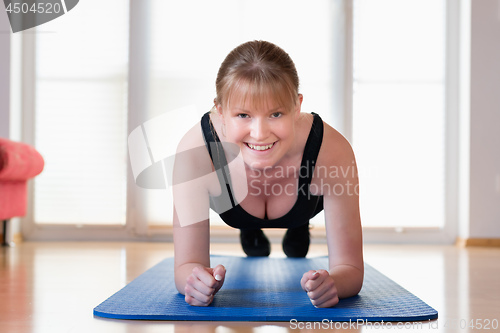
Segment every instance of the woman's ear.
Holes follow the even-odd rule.
[[[216,109],[218,114],[221,115],[222,115],[222,108],[220,104],[216,102],[218,101],[214,98],[214,106]]]
[[[298,94],[297,101],[295,107],[295,117],[298,118],[300,114],[301,110],[301,105],[303,101],[303,96],[302,94]]]

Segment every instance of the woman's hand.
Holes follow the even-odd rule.
[[[186,283],[184,290],[185,292],[185,301],[189,304],[195,306],[207,306],[212,303],[214,296],[222,286],[224,282],[226,271],[224,266],[219,265],[214,268],[197,266],[193,268],[191,275],[187,276]]]
[[[312,270],[305,273],[304,274],[301,280],[301,285],[304,291],[306,291],[308,296],[315,307],[320,308],[332,307],[337,304],[339,300],[336,287],[333,279],[327,270]]]

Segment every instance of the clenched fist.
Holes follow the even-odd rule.
[[[207,306],[212,303],[215,295],[223,285],[225,277],[226,271],[224,266],[219,265],[214,268],[206,267],[194,267],[191,274],[187,277],[186,284],[184,289],[185,293],[185,301],[189,304],[195,306]]]
[[[304,291],[306,291],[308,296],[315,307],[322,308],[331,307],[337,304],[339,300],[334,280],[326,270],[312,270],[305,273],[304,274],[301,280],[301,285]]]

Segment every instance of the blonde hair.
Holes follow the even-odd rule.
[[[247,98],[258,103],[263,103],[270,98],[287,110],[292,110],[298,99],[299,80],[295,65],[291,58],[283,49],[272,43],[264,41],[251,41],[240,45],[230,52],[220,66],[216,81],[216,94],[215,105],[229,106],[230,100],[239,99],[244,103]]]

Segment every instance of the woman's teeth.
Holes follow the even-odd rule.
[[[255,150],[261,151],[269,149],[273,147],[274,143],[267,145],[253,145],[249,143],[247,143],[247,146],[252,149]]]

